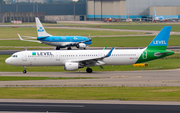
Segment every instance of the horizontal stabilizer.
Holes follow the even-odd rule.
[[[37,39],[37,37],[27,36],[21,36],[27,38]]]
[[[173,52],[165,52],[159,53],[160,52],[153,54],[156,56],[160,56],[166,54],[171,53]]]
[[[25,41],[33,42],[37,42],[41,44],[43,43],[41,41],[31,40],[26,40],[22,39],[22,38],[18,33],[18,35],[20,39],[20,40]]]

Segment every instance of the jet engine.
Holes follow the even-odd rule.
[[[86,44],[82,43],[80,43],[75,46],[78,48],[86,48]]]
[[[78,63],[74,63],[69,62],[65,63],[64,70],[71,71],[80,69],[79,68]]]

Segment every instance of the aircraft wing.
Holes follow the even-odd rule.
[[[42,42],[41,41],[31,40],[26,40],[22,39],[20,35],[18,33],[18,35],[20,39],[20,40],[24,41],[37,42],[42,44]]]
[[[87,66],[100,65],[106,64],[102,61],[104,58],[110,57],[113,50],[114,50],[114,46],[107,54],[107,55],[94,58],[78,59],[76,60],[71,60],[71,62],[78,62],[81,64],[79,65]]]

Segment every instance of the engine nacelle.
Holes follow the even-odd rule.
[[[77,48],[86,48],[86,44],[82,43],[78,43],[80,44],[76,45]]]
[[[66,64],[65,62],[64,70],[71,71],[80,69],[79,68],[78,64],[79,65],[80,64],[76,63],[67,62]]]

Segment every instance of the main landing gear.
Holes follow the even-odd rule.
[[[60,47],[58,46],[57,45],[56,50],[60,50]]]
[[[27,73],[26,68],[26,66],[24,66],[24,68],[23,73],[26,74]]]
[[[86,70],[87,73],[92,73],[94,71],[92,69],[88,67]]]
[[[67,50],[71,50],[71,49],[70,45],[67,49]]]

